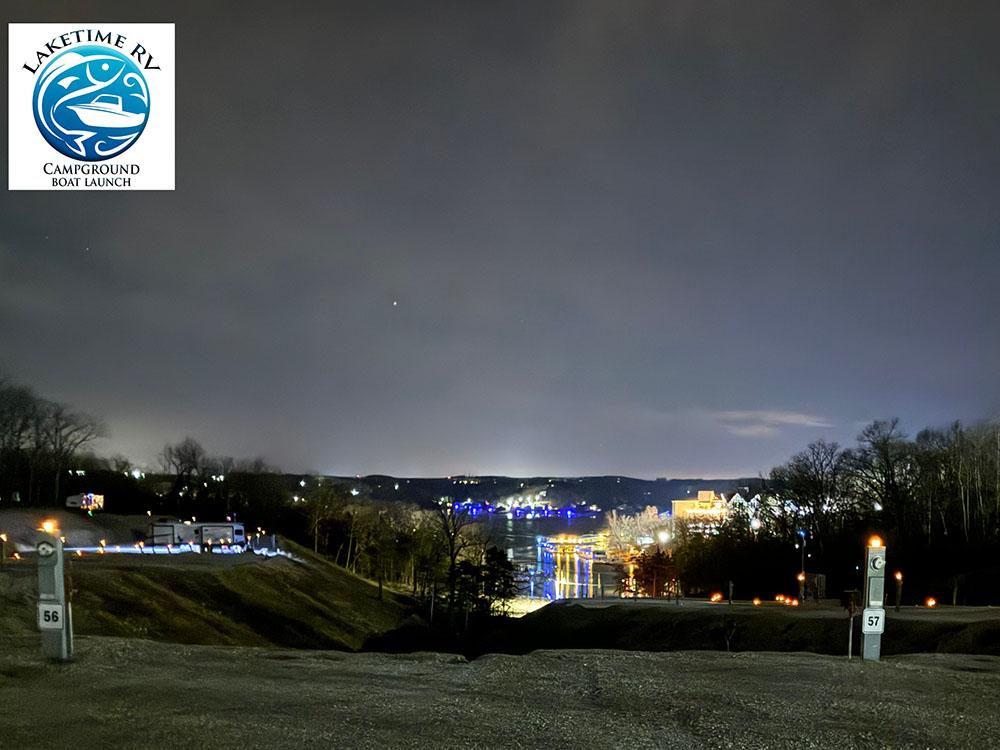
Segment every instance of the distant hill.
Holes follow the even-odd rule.
[[[753,480],[745,478],[723,479],[667,479],[647,480],[615,475],[584,477],[551,477],[459,476],[444,478],[400,478],[384,475],[372,475],[358,478],[330,477],[377,500],[403,500],[425,504],[436,502],[443,495],[459,500],[489,500],[492,504],[511,496],[536,495],[545,491],[545,497],[555,506],[580,503],[595,504],[604,509],[638,510],[650,504],[667,509],[672,500],[689,497],[701,490],[713,490],[717,492],[731,492],[745,488]]]
[[[471,499],[496,504],[508,498],[542,494],[555,507],[581,503],[598,505],[601,510],[638,511],[650,504],[666,510],[672,500],[693,496],[701,489],[725,493],[743,491],[758,479],[752,478],[711,479],[683,478],[647,480],[618,475],[575,477],[510,477],[506,476],[398,477],[387,475],[369,475],[364,477],[323,476],[322,480],[339,484],[361,499],[408,502],[429,507],[445,496],[460,500]],[[138,482],[115,471],[91,470],[82,475],[67,478],[66,495],[90,491],[105,496],[105,513],[136,514],[160,507],[161,496],[168,494],[174,477],[151,473]],[[271,510],[298,495],[308,495],[315,489],[319,474],[251,474],[233,472],[226,480],[231,497],[249,498],[241,510],[244,518],[252,518],[255,510],[270,506]],[[38,507],[60,507],[52,500],[43,503]],[[26,507],[6,504],[0,510]]]

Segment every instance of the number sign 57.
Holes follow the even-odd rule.
[[[862,632],[865,634],[880,634],[884,633],[885,615],[884,610],[880,608],[870,608],[863,611],[862,620]]]

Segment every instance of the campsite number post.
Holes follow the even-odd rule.
[[[880,661],[881,636],[884,631],[885,618],[884,599],[884,588],[886,561],[886,549],[879,537],[873,537],[869,542],[866,551],[865,583],[864,592],[864,608],[862,614],[862,655],[864,660]]]
[[[47,529],[41,535],[36,547],[38,563],[38,585],[39,597],[37,611],[37,622],[41,635],[43,656],[52,660],[68,661],[72,658],[73,646],[71,612],[65,596],[64,561],[63,545],[57,531],[51,534]]]

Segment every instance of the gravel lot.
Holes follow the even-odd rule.
[[[896,657],[875,665],[810,654],[688,652],[544,651],[522,656],[490,655],[469,663],[457,656],[433,654],[392,655],[191,646],[108,638],[79,638],[74,664],[41,664],[33,637],[0,639],[0,747],[217,747],[235,744],[254,747],[460,747],[775,748],[996,747],[1000,731],[995,699],[1000,693],[1000,658],[979,656],[917,655]]]

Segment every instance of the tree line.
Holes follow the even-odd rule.
[[[317,489],[299,498],[315,554],[324,554],[337,564],[378,583],[380,589],[387,582],[433,605],[440,598],[450,619],[463,615],[466,622],[471,614],[503,614],[517,591],[513,566],[499,546],[490,522],[475,519],[466,508],[449,498],[443,498],[432,508],[396,501],[376,501],[364,496],[352,496],[345,485],[318,479]]]
[[[821,544],[845,527],[866,519],[882,527],[896,542],[929,547],[991,543],[1000,540],[1000,423],[993,421],[966,427],[957,421],[945,429],[924,428],[912,440],[901,430],[898,419],[872,422],[860,432],[855,446],[843,450],[836,442],[816,441],[772,471],[763,489],[780,502],[770,506],[763,519],[786,535],[791,525],[803,527]]]
[[[861,584],[859,557],[868,536],[879,535],[890,548],[890,564],[904,571],[913,596],[933,590],[942,600],[988,602],[1000,596],[996,555],[1000,538],[1000,423],[991,420],[968,426],[956,422],[945,428],[926,428],[911,438],[902,430],[898,419],[876,420],[862,428],[853,447],[822,440],[811,443],[728,500],[725,521],[709,536],[678,521],[669,544],[657,544],[669,552],[669,561],[651,551],[637,561],[641,581],[654,579],[647,567],[655,570],[658,589],[665,577],[679,580],[686,591],[724,590],[731,580],[744,597],[794,590],[793,576],[800,572],[826,575],[828,596]],[[612,519],[611,528],[628,539],[637,528],[650,537],[656,532],[656,513]]]

